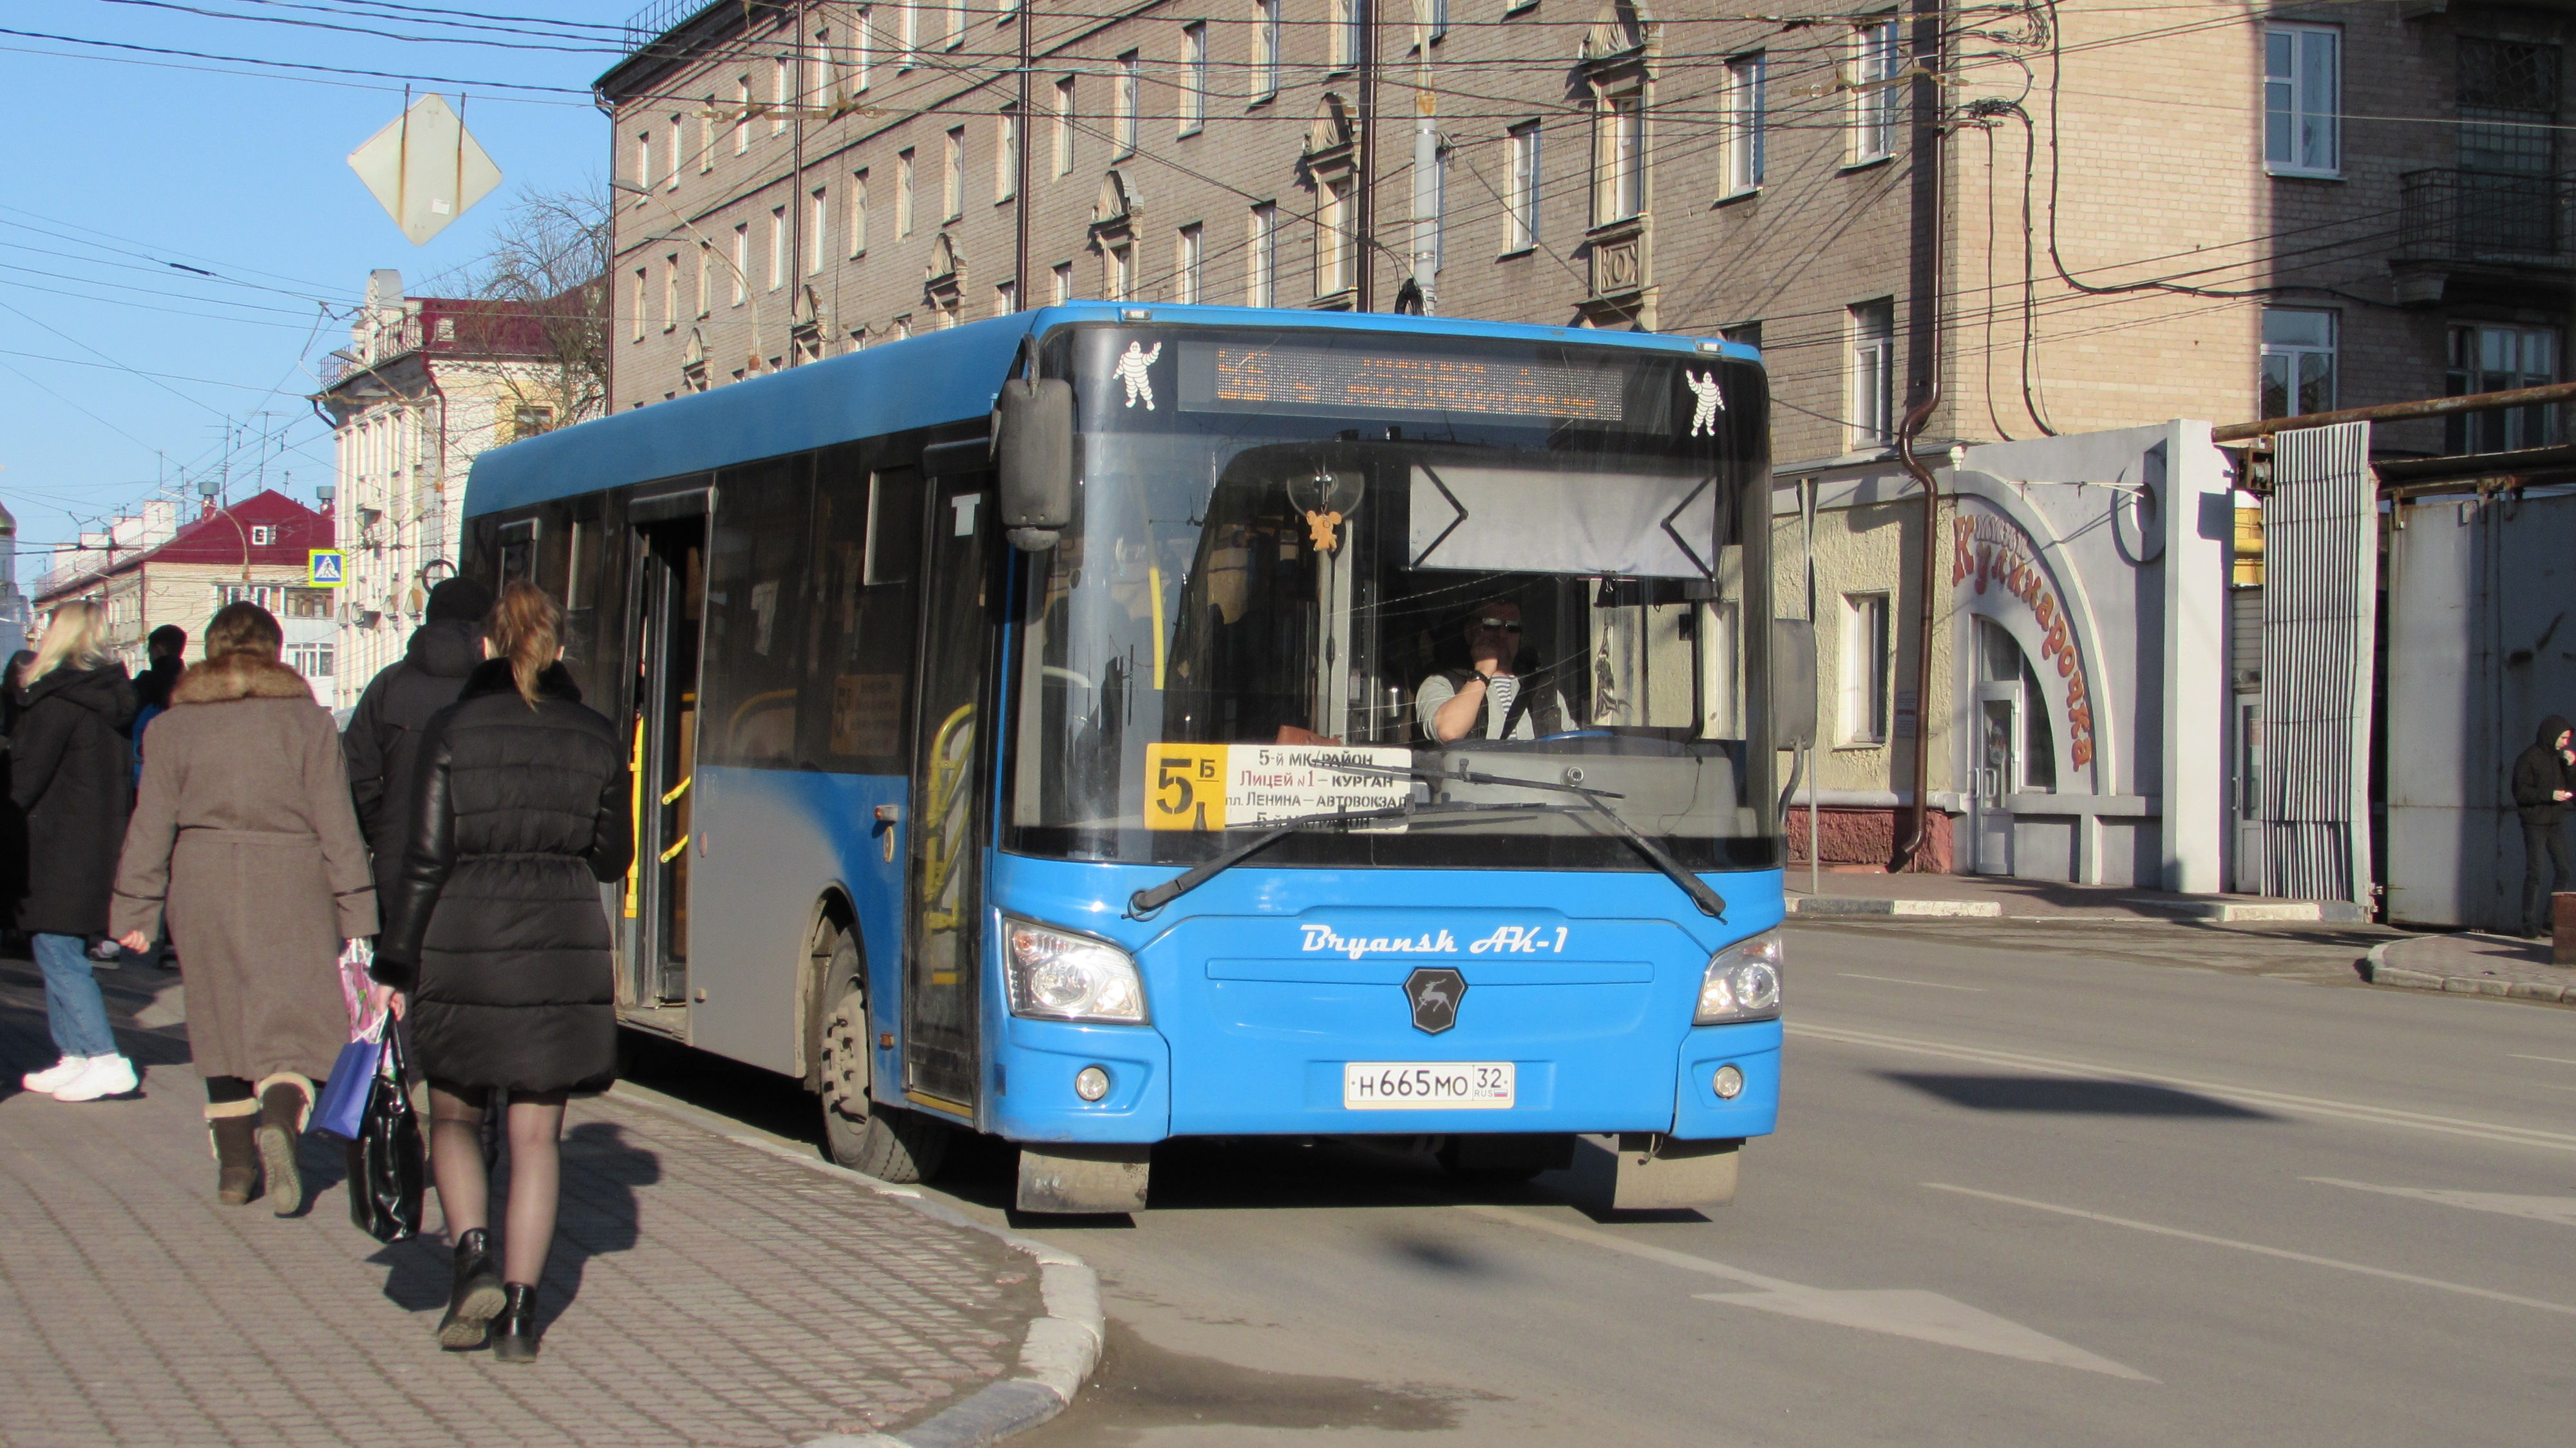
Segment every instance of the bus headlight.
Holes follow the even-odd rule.
[[[1729,946],[1711,957],[1706,967],[1693,1024],[1698,1025],[1744,1022],[1777,1018],[1781,1012],[1781,972],[1784,956],[1782,937],[1772,930]]]
[[[1017,1016],[1074,1021],[1144,1023],[1148,1014],[1136,964],[1128,954],[1100,940],[1004,917],[1010,1009]]]

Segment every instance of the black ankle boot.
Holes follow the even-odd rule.
[[[484,1347],[488,1341],[492,1319],[504,1311],[507,1299],[491,1255],[488,1229],[472,1229],[459,1235],[455,1248],[451,1302],[436,1331],[440,1347],[454,1352]]]
[[[492,1344],[495,1362],[532,1363],[537,1357],[537,1288],[531,1284],[510,1283],[505,1287],[506,1302],[496,1323]]]

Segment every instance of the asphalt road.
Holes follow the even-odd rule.
[[[1064,1417],[1016,1441],[1030,1448],[1153,1445],[2030,1444],[2536,1444],[2568,1441],[2576,1362],[2576,1010],[2364,988],[2351,982],[2356,943],[2189,926],[1973,924],[1808,926],[1792,932],[1788,1063],[1781,1133],[1750,1145],[1734,1205],[1646,1220],[1594,1220],[1550,1186],[1468,1190],[1403,1154],[1336,1147],[1183,1146],[1158,1156],[1152,1211],[1099,1224],[1017,1224],[1080,1253],[1101,1271],[1113,1340],[1096,1383]],[[996,1156],[971,1161],[943,1188],[959,1206],[1001,1221],[1007,1168]],[[802,1104],[783,1096],[740,1104],[793,1130]]]

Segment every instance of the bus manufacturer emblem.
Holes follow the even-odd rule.
[[[1405,991],[1411,1006],[1412,1025],[1425,1033],[1438,1034],[1454,1027],[1467,984],[1459,971],[1448,968],[1421,968],[1412,972],[1406,981]]]

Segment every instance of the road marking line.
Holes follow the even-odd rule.
[[[2305,1177],[2305,1181],[2438,1204],[2576,1227],[2576,1197],[2551,1195],[2499,1193],[2389,1186],[2325,1177]]]
[[[2575,1317],[2576,1307],[2367,1265],[2153,1224],[2072,1207],[1935,1182],[1920,1184],[1929,1189],[2107,1224],[2151,1234],[2222,1247],[2515,1305]]]
[[[1990,1065],[2009,1066],[2040,1073],[2084,1077],[2113,1077],[2193,1091],[2223,1100],[2375,1125],[2401,1127],[2562,1152],[2576,1152],[2576,1135],[2395,1109],[2354,1102],[2304,1096],[2105,1065],[1815,1024],[1804,1020],[1787,1025],[1787,1033],[1847,1044],[1874,1046]]]
[[[1988,988],[1971,987],[1850,972],[1836,972],[1839,977],[1879,982],[1985,994]]]
[[[2508,1053],[2509,1058],[2558,1064],[2576,1065],[2576,1059],[2560,1058],[2536,1055],[2530,1055],[2515,1053]]]
[[[1758,1289],[1753,1293],[1693,1294],[1695,1298],[1959,1348],[2152,1383],[2156,1379],[2023,1326],[1927,1290],[1823,1289],[1802,1285],[1616,1235],[1495,1206],[1461,1204],[1459,1211]]]

